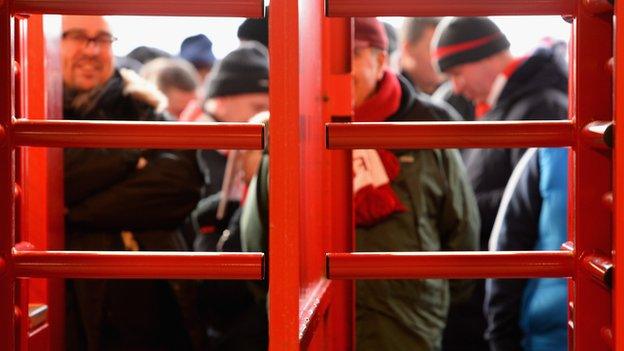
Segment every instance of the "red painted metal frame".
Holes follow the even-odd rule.
[[[307,295],[301,306],[299,317],[299,336],[300,344],[305,347],[309,345],[314,333],[323,321],[323,317],[326,313],[331,303],[332,297],[333,282],[326,280],[321,280]]]
[[[28,35],[29,29],[27,16],[14,16],[14,55],[15,61],[14,65],[15,93],[14,113],[16,118],[22,117],[28,114],[28,94],[27,94],[29,82]],[[16,338],[17,350],[22,351],[28,350],[28,336],[30,321],[29,311],[28,307],[30,286],[30,279],[20,279],[16,281],[15,292],[16,296],[15,307],[18,312],[16,314]],[[26,156],[22,150],[15,150],[15,178],[16,182],[15,207],[15,239],[18,243],[23,240],[24,227],[28,223],[24,223],[21,219],[27,209],[25,202],[23,189],[20,185],[20,181],[23,177],[23,170],[21,166]]]
[[[179,148],[196,149],[200,148],[223,149],[264,149],[264,124],[238,123],[182,123],[160,122],[120,122],[98,121],[40,120],[24,120],[20,119],[13,122],[11,129],[12,140],[15,146],[74,147],[97,147],[120,148],[133,147],[156,148]]]
[[[610,121],[596,121],[586,125],[582,132],[586,142],[594,148],[601,150],[610,150],[612,146],[613,135],[612,131],[613,123]]]
[[[505,15],[557,15],[570,16],[575,14],[575,0],[543,0],[539,1],[529,0],[438,0],[434,1],[428,0],[387,0],[383,1],[371,0],[327,0],[327,12],[328,16],[345,17],[397,16],[482,16]]]
[[[106,1],[90,0],[13,0],[12,13],[27,14],[53,14],[76,15],[151,15],[174,16],[216,16],[239,17],[262,17],[264,13],[264,5],[262,0],[178,0],[174,2],[163,0],[150,0],[146,1],[136,0],[110,0]]]
[[[561,121],[465,122],[421,122],[399,123],[330,123],[326,124],[327,132],[327,147],[331,149],[377,148],[398,149],[431,148],[476,148],[499,147],[530,147],[534,146],[551,147],[572,146],[575,142],[575,126],[572,120]]]
[[[614,302],[612,307],[614,339],[614,351],[624,351],[624,268],[624,221],[624,137],[615,138],[614,165],[614,192],[615,196],[613,222],[615,229],[613,233],[614,263],[615,267],[620,267],[614,273]],[[615,54],[614,95],[614,105],[615,135],[624,136],[624,10],[624,1],[617,1],[615,5],[615,38],[614,42]]]
[[[263,253],[232,253],[150,252],[144,251],[130,253],[126,252],[70,251],[14,251],[12,259],[10,263],[16,277],[80,278],[145,279],[262,279],[264,275],[263,258]]]
[[[61,169],[63,149],[57,148],[22,147],[17,150],[20,154],[20,177],[16,179],[22,189],[20,225],[19,240],[28,242],[40,250],[64,250],[64,224],[63,177]],[[28,15],[27,49],[28,55],[28,87],[27,91],[28,111],[21,116],[30,116],[34,119],[47,119],[60,118],[62,114],[62,94],[61,57],[59,53],[61,33],[61,18],[56,16]],[[35,333],[30,333],[28,346],[30,350],[46,350],[40,346],[45,344],[49,350],[65,350],[64,340],[65,332],[65,279],[30,278],[19,280],[29,282],[29,302],[48,305],[47,321],[47,330],[39,330]]]
[[[269,347],[269,351],[282,351],[299,350],[299,308],[301,285],[300,271],[303,264],[301,256],[301,239],[304,229],[300,219],[303,204],[301,203],[303,182],[302,163],[302,149],[305,142],[300,139],[302,134],[300,100],[300,89],[299,34],[301,30],[299,20],[300,14],[298,1],[272,0],[269,20],[270,86],[270,101],[278,102],[270,105],[271,121],[269,128],[269,143],[271,160],[269,186],[271,196],[269,200],[269,248],[278,248],[269,250],[269,302]],[[303,1],[302,6],[310,2]],[[285,32],[293,35],[284,36]]]
[[[12,247],[14,243],[15,231],[14,190],[14,155],[11,145],[10,138],[7,133],[4,138],[0,139],[0,258],[6,260],[10,259]],[[13,96],[14,79],[12,70],[14,57],[12,48],[13,21],[10,15],[9,3],[3,0],[0,5],[0,126],[6,130],[9,128],[14,105]],[[0,350],[15,350],[15,319],[14,315],[15,279],[9,263],[4,273],[0,275]]]
[[[612,161],[611,154],[595,148],[595,143],[583,133],[584,126],[596,121],[612,121],[612,76],[607,63],[613,55],[612,46],[613,20],[610,14],[598,15],[581,3],[573,23],[573,35],[570,45],[570,114],[576,118],[576,144],[570,157],[569,240],[575,243],[575,258],[577,262],[574,280],[569,283],[570,316],[570,349],[580,351],[590,350],[605,351],[611,349],[601,334],[603,328],[612,328],[612,295],[610,289],[606,289],[594,276],[594,272],[586,268],[583,261],[586,256],[600,253],[606,256],[612,252],[612,213],[601,205],[603,195],[612,190]]]
[[[353,298],[352,282],[328,282],[325,277],[325,252],[352,250],[352,217],[348,214],[352,195],[351,190],[350,151],[329,151],[325,149],[324,125],[336,113],[351,114],[350,106],[343,111],[350,101],[350,52],[351,20],[323,18],[323,0],[272,0],[269,20],[271,119],[270,128],[270,168],[269,241],[269,350],[348,350],[353,348],[352,338]],[[338,91],[348,95],[337,96]]]
[[[596,254],[589,254],[584,256],[581,263],[583,268],[590,274],[607,289],[611,289],[612,285],[612,280],[614,267],[611,259],[602,255]]]
[[[331,279],[387,279],[442,278],[472,279],[479,278],[524,278],[547,277],[572,277],[574,273],[574,253],[570,251],[565,251],[489,252],[407,252],[385,253],[331,253],[327,255],[327,276]]]

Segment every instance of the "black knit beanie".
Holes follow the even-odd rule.
[[[269,88],[269,74],[268,53],[266,48],[258,42],[252,41],[242,43],[241,46],[227,55],[220,61],[216,65],[211,72],[207,81],[206,95],[206,99],[221,96],[226,96],[249,93],[268,92]]]
[[[268,48],[269,42],[268,26],[269,14],[269,8],[268,5],[265,9],[265,17],[257,19],[255,18],[249,18],[244,21],[238,28],[237,33],[237,37],[242,41],[249,41],[253,40],[261,43]]]
[[[510,43],[494,22],[487,18],[483,17],[457,17],[441,23],[437,29],[433,40],[435,51],[432,55],[436,61],[440,71],[444,72],[453,67],[461,64],[478,61],[509,48]]]

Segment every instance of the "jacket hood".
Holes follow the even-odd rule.
[[[515,102],[517,99],[545,89],[555,89],[567,94],[568,90],[568,66],[566,58],[567,52],[566,44],[562,42],[556,42],[546,46],[542,46],[535,50],[533,54],[519,67],[509,79],[499,97],[497,105],[504,105]]]

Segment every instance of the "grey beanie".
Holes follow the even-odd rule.
[[[249,93],[268,92],[269,88],[269,74],[268,53],[266,48],[261,44],[254,41],[242,43],[240,47],[226,55],[222,60],[218,62],[211,72],[207,81],[206,94],[206,99],[222,96],[226,96]]]

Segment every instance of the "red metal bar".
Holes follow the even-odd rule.
[[[5,136],[0,143],[0,258],[8,261],[14,244],[15,226],[14,199],[14,155],[9,139]],[[13,112],[13,88],[14,81],[12,71],[12,65],[14,61],[12,39],[13,31],[12,24],[13,20],[10,15],[10,1],[0,1],[0,126],[6,131],[10,125]],[[15,320],[14,316],[15,284],[14,275],[9,264],[7,265],[5,274],[0,274],[0,350],[15,350]]]
[[[300,107],[302,103],[300,81],[303,74],[300,70],[300,63],[314,60],[304,60],[300,58],[299,38],[303,30],[299,21],[301,16],[299,8],[310,1],[272,0],[269,21],[270,80],[269,78],[271,104],[270,109],[271,116],[269,145],[271,152],[269,186],[270,190],[269,207],[271,235],[269,235],[269,247],[272,248],[269,253],[269,322],[269,351],[299,350],[299,325],[300,295],[302,288],[301,272],[304,266],[302,255],[304,231],[306,227],[301,220],[304,205],[302,201],[305,174],[302,169],[304,163],[302,159],[306,144],[301,138],[305,130],[302,125],[304,113]],[[308,88],[310,95],[319,93]],[[310,22],[311,27],[318,22]]]
[[[175,253],[167,252],[133,252],[61,251],[20,251],[14,250],[11,264],[17,277],[76,278],[83,278],[146,279],[150,278],[167,279],[263,279],[263,253],[201,253],[179,252]]]
[[[309,343],[312,335],[316,329],[322,322],[332,299],[333,282],[326,280],[321,280],[308,294],[307,298],[303,303],[299,316],[299,338],[300,342],[304,350]]]
[[[325,18],[323,20],[324,33],[323,37],[324,95],[324,114],[331,117],[330,122],[351,122],[352,108],[352,79],[351,75],[352,18]],[[354,245],[354,229],[352,213],[352,163],[351,150],[329,151],[331,159],[328,169],[328,181],[324,181],[323,192],[330,195],[330,201],[325,201],[323,217],[330,223],[328,231],[337,235],[321,235],[329,244],[323,252],[352,252]],[[331,282],[331,294],[324,295],[331,302],[326,314],[318,313],[314,317],[327,321],[319,329],[326,329],[326,339],[331,340],[329,351],[354,350],[355,302],[355,282],[350,280]],[[302,344],[306,346],[308,337],[304,337]],[[324,276],[324,268],[319,273]],[[311,348],[303,348],[311,351]]]
[[[583,3],[588,11],[591,13],[596,14],[601,14],[611,12],[613,11],[613,3],[612,1],[604,0],[583,0]]]
[[[613,179],[615,200],[613,217],[614,229],[613,235],[614,263],[620,272],[615,274],[613,297],[612,318],[613,322],[612,327],[615,343],[614,350],[619,351],[624,351],[624,274],[622,273],[624,265],[624,222],[621,218],[624,218],[624,137],[617,137],[614,144],[614,175]],[[613,80],[614,92],[614,105],[615,135],[624,135],[624,18],[624,1],[616,1],[615,6],[615,37],[613,41],[615,47],[614,51],[614,77],[619,78]]]
[[[598,254],[591,254],[583,256],[582,265],[583,269],[589,273],[593,277],[607,288],[610,289],[612,285],[613,272],[614,268],[612,260],[608,258]]]
[[[613,77],[605,65],[613,55],[613,19],[609,15],[597,16],[579,1],[579,5],[576,17],[573,22],[573,35],[570,44],[570,56],[570,115],[576,117],[577,128],[576,147],[571,150],[569,180],[569,239],[575,241],[575,259],[578,263],[575,268],[574,280],[569,289],[568,298],[574,302],[574,314],[570,316],[573,320],[574,331],[571,335],[570,350],[581,351],[606,351],[610,348],[604,343],[600,335],[601,328],[611,324],[612,310],[612,300],[611,291],[596,283],[594,275],[583,266],[583,259],[586,254],[595,252],[612,253],[612,213],[600,205],[603,194],[612,190],[612,161],[610,155],[598,150],[584,135],[583,128],[597,119],[610,120],[612,115],[613,97],[612,85]]]
[[[15,146],[70,147],[97,147],[120,148],[133,147],[158,148],[198,149],[202,148],[213,149],[264,149],[264,128],[263,124],[239,123],[196,123],[150,122],[130,122],[47,120],[14,120],[11,133]]]
[[[613,144],[613,122],[609,121],[596,121],[588,124],[582,129],[582,134],[587,144],[599,150],[607,150],[611,148]]]
[[[569,251],[510,251],[506,252],[407,252],[385,253],[327,253],[327,276],[331,279],[392,279],[437,278],[469,279],[478,278],[522,278],[545,277],[572,277],[574,273],[574,253]]]
[[[505,15],[553,15],[572,16],[575,12],[575,2],[571,0],[509,0],[505,1],[497,0],[439,0],[435,1],[427,0],[387,0],[383,1],[373,0],[327,0],[327,15],[337,17],[360,17],[383,16],[482,16]]]
[[[573,146],[575,138],[574,122],[570,120],[559,121],[465,122],[427,122],[393,123],[326,123],[327,145],[328,149],[356,149],[377,148],[400,149],[429,148],[487,148],[510,147],[552,147]]]
[[[262,17],[264,12],[263,0],[178,0],[174,2],[166,0],[130,0],[110,0],[106,1],[86,0],[14,0],[13,13],[28,14],[53,14],[76,15],[151,15],[174,16],[213,16],[236,17]]]

